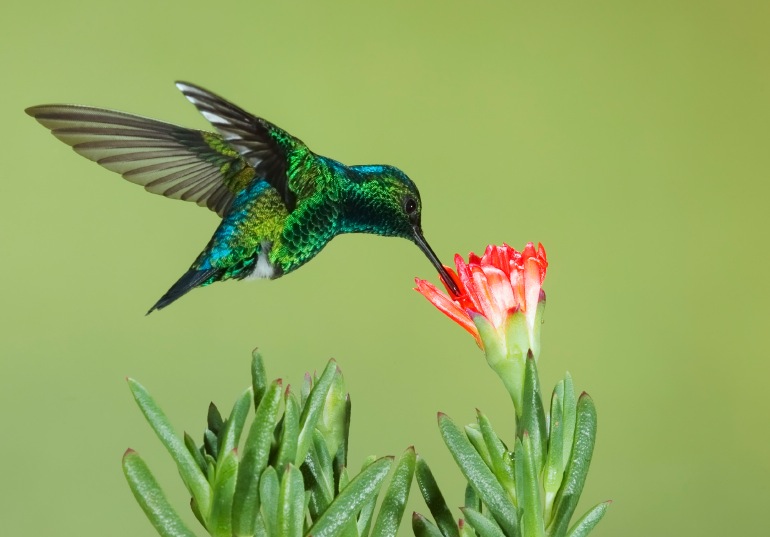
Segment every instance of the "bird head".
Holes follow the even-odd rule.
[[[435,267],[444,281],[455,293],[459,294],[456,285],[424,237],[421,224],[421,216],[422,206],[419,192],[413,181],[403,172],[395,167],[384,165],[380,166],[354,166],[353,169],[361,174],[350,204],[350,215],[360,231],[389,236],[395,236],[405,238],[415,243]]]

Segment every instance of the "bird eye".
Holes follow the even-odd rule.
[[[417,203],[413,198],[409,197],[408,196],[405,200],[404,205],[404,209],[407,214],[413,214],[417,207]]]

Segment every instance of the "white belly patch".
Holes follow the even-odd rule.
[[[258,256],[257,261],[253,270],[249,276],[245,279],[259,279],[272,278],[275,274],[275,268],[269,260],[269,254],[273,244],[269,241],[263,241],[261,244],[260,252]]]

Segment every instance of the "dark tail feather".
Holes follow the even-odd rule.
[[[217,275],[220,271],[219,269],[214,269],[200,270],[190,269],[167,291],[147,313],[147,316],[154,311],[159,310],[167,306],[194,288],[197,287],[212,277]]]

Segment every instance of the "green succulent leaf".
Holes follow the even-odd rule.
[[[549,521],[554,500],[562,481],[564,469],[562,456],[564,432],[563,408],[564,396],[564,381],[560,381],[556,386],[552,394],[549,427],[548,451],[544,468],[543,481],[545,496],[545,519]]]
[[[539,472],[535,456],[535,450],[528,432],[524,432],[522,439],[517,441],[516,452],[516,482],[518,486],[517,495],[519,499],[519,508],[521,515],[521,533],[523,537],[545,537],[545,526],[543,516],[540,493],[540,484],[538,478]]]
[[[471,484],[467,483],[465,488],[464,495],[464,506],[470,508],[477,510],[482,510],[482,502],[478,494]]]
[[[342,469],[346,467],[348,463],[348,453],[350,426],[351,408],[351,402],[350,395],[346,393],[345,404],[345,411],[342,435],[342,441],[335,455],[334,462],[334,474],[336,487],[334,493],[338,493],[341,489],[339,481]]]
[[[253,388],[248,387],[241,395],[234,405],[229,417],[225,423],[221,438],[220,452],[228,453],[237,448],[249,410],[252,397]]]
[[[334,473],[332,467],[332,461],[326,449],[326,443],[320,432],[316,430],[314,436],[314,441],[306,457],[301,469],[305,478],[305,487],[310,493],[309,509],[312,518],[315,518],[325,511],[329,504],[333,501],[335,494]]]
[[[362,537],[369,535],[377,499],[375,494],[371,499],[364,503],[361,509],[356,523],[358,535]],[[377,457],[372,455],[365,459],[360,472],[362,472],[377,460]],[[349,477],[346,471],[343,474],[345,477],[344,483],[341,479],[339,490],[340,492],[346,488],[349,484]]]
[[[412,517],[412,527],[415,537],[446,537],[437,527],[422,515],[415,512]]]
[[[308,535],[315,537],[331,537],[336,535],[347,523],[367,502],[376,497],[389,470],[392,463],[392,457],[384,457],[375,461],[355,477],[337,497],[309,530]]]
[[[459,537],[459,531],[457,525],[432,473],[427,463],[421,456],[417,455],[415,472],[418,486],[427,505],[441,533],[445,537]]]
[[[233,494],[235,489],[238,466],[238,458],[234,448],[223,455],[217,466],[216,475],[212,484],[213,492],[213,499],[211,513],[207,527],[211,535],[215,537],[232,537],[232,512]]]
[[[299,430],[299,404],[293,393],[288,392],[285,397],[285,408],[282,425],[282,430],[279,445],[278,454],[275,463],[276,468],[282,468],[287,464],[294,463],[297,455],[297,446]]]
[[[564,430],[562,454],[563,460],[562,466],[566,468],[570,459],[574,442],[575,428],[577,416],[577,403],[572,379],[569,373],[566,373],[564,381],[564,390],[563,415]]]
[[[128,378],[129,387],[137,403],[151,427],[176,463],[180,474],[186,486],[195,500],[202,515],[206,518],[211,508],[211,488],[204,474],[196,461],[187,449],[183,441],[175,433],[168,419],[161,409],[143,386],[133,379]]]
[[[299,423],[300,427],[298,438],[298,443],[295,455],[295,464],[300,465],[304,459],[310,447],[317,421],[321,415],[326,397],[335,375],[339,373],[336,361],[330,360],[321,376],[311,390],[304,405]]]
[[[380,507],[380,510],[373,529],[373,535],[380,537],[395,537],[404,513],[415,469],[416,455],[414,447],[409,447],[399,459]]]
[[[464,426],[464,430],[466,435],[475,449],[490,469],[492,469],[493,465],[490,454],[481,432],[478,426],[474,424]]]
[[[206,528],[206,521],[203,517],[198,508],[194,498],[190,498],[190,507],[194,515],[202,527]]]
[[[274,467],[268,466],[264,471],[260,477],[259,483],[261,506],[261,510],[267,531],[268,535],[275,536],[278,534],[278,519],[280,486],[280,482],[276,471]]]
[[[260,506],[259,493],[259,477],[267,465],[273,436],[273,430],[279,414],[282,388],[282,384],[280,380],[273,381],[266,391],[256,412],[243,448],[243,453],[239,466],[235,492],[233,500],[233,531],[238,536],[252,536],[255,532],[255,526]]]
[[[584,392],[577,401],[575,435],[570,458],[566,470],[562,486],[554,502],[553,519],[548,529],[548,537],[561,537],[565,535],[571,518],[574,512],[587,477],[595,441],[597,420],[595,407],[591,398]]]
[[[210,431],[218,438],[224,426],[224,422],[220,412],[215,404],[211,402],[208,407],[207,422],[207,426]]]
[[[287,464],[281,482],[279,496],[279,507],[277,520],[278,536],[283,537],[302,537],[304,518],[304,508],[305,492],[303,478],[299,469],[291,464]]]
[[[254,408],[257,409],[268,387],[268,382],[263,358],[256,348],[252,353],[251,370],[253,396],[254,400]]]
[[[495,432],[488,418],[481,412],[477,410],[477,419],[479,427],[491,461],[491,468],[500,483],[508,493],[511,499],[512,503],[516,504],[514,473],[509,454],[505,446]]]
[[[517,530],[517,513],[507,494],[488,467],[459,428],[445,414],[439,414],[439,426],[443,439],[468,482],[473,488],[501,526],[509,535],[515,535]]]
[[[188,528],[168,502],[161,488],[145,463],[135,451],[129,449],[124,454],[122,464],[124,473],[133,494],[145,514],[161,537],[195,537],[194,533]]]
[[[326,499],[327,506],[332,501],[335,495],[334,473],[333,472],[333,461],[327,450],[327,445],[323,437],[320,432],[316,430],[313,436],[313,443],[311,451],[313,455],[314,469],[315,471],[314,476]]]
[[[467,522],[475,531],[479,537],[507,537],[494,520],[489,519],[480,512],[474,509],[466,507],[462,507],[461,510]]]
[[[218,439],[215,433],[209,429],[204,431],[204,447],[206,454],[210,456],[215,460],[218,458],[219,451],[218,447]]]
[[[192,457],[194,458],[204,475],[207,475],[207,463],[203,455],[193,439],[189,434],[185,432],[183,436],[185,446]]]
[[[304,407],[307,401],[307,399],[313,386],[313,378],[307,371],[303,377],[303,381],[300,390],[300,401],[302,406]]]
[[[598,523],[603,517],[612,501],[606,501],[597,505],[590,510],[582,517],[581,517],[569,531],[566,537],[585,537]]]
[[[517,422],[517,435],[520,439],[524,432],[528,432],[532,446],[532,452],[535,465],[539,473],[543,466],[546,450],[547,436],[546,423],[536,363],[531,350],[528,353],[525,368],[521,419]]]

